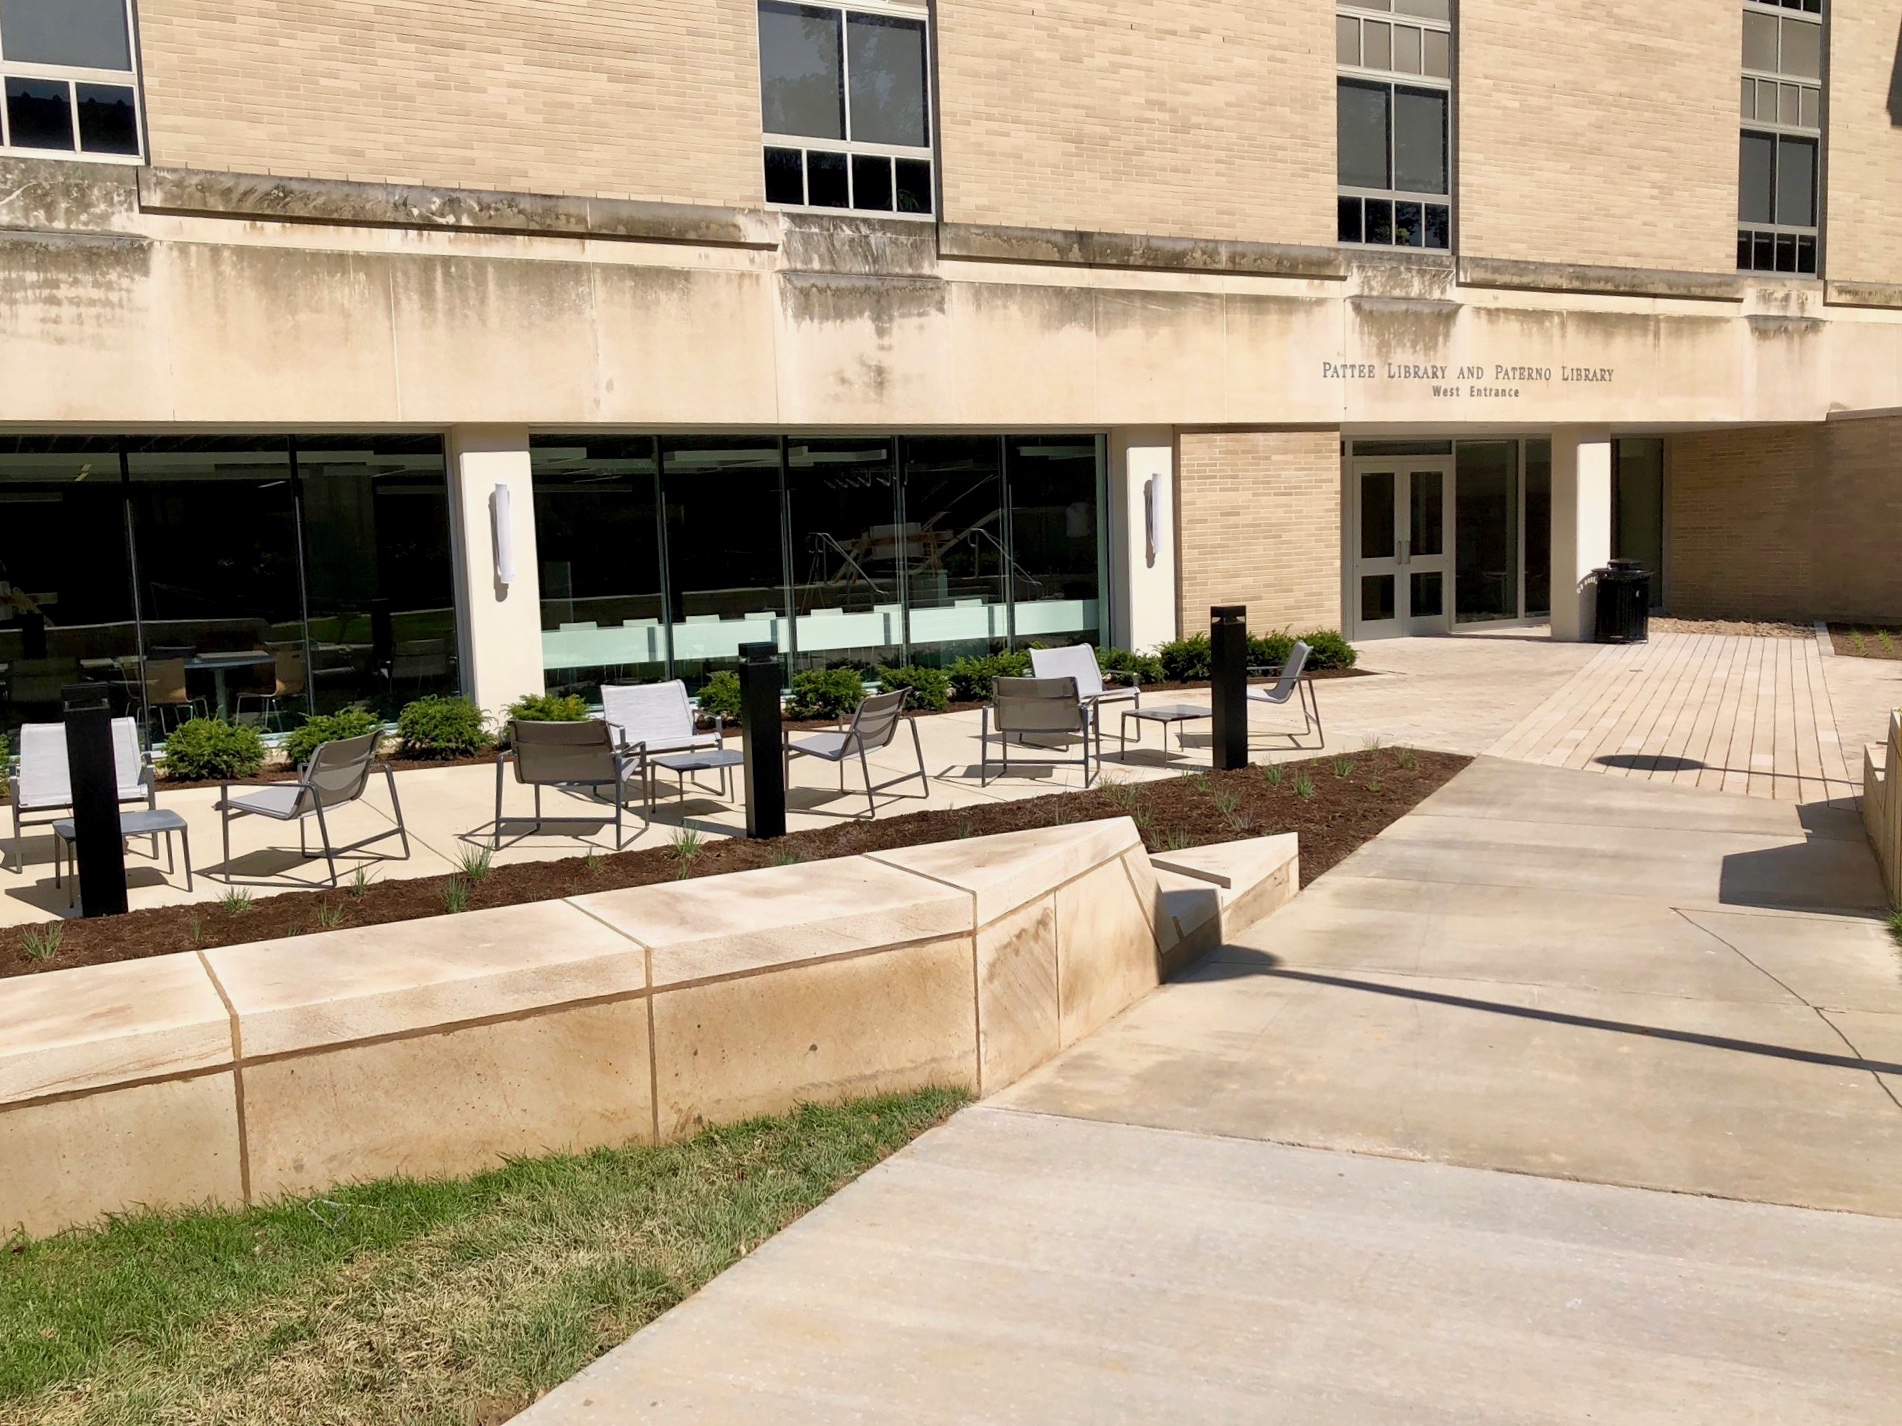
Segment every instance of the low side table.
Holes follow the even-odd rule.
[[[1212,719],[1212,710],[1194,705],[1175,703],[1151,705],[1128,709],[1122,713],[1119,731],[1119,757],[1126,757],[1128,737],[1128,723],[1131,718],[1137,719],[1139,724],[1137,737],[1140,743],[1142,722],[1155,722],[1162,725],[1163,751],[1167,757],[1167,732],[1170,725],[1177,725],[1179,751],[1183,749],[1181,725],[1194,721]]]
[[[678,780],[678,796],[683,802],[687,779],[700,773],[717,770],[720,774],[719,795],[728,801],[732,799],[731,769],[742,765],[745,757],[741,751],[721,748],[711,748],[680,753],[652,755],[645,760],[650,764],[675,772]],[[696,775],[695,784],[700,786]]]
[[[171,835],[177,833],[182,843],[187,892],[194,889],[187,822],[179,813],[166,809],[149,809],[121,813],[120,822],[123,838],[164,835],[167,853],[167,875],[173,875],[176,870]],[[55,887],[62,885],[62,862],[70,856],[72,864],[69,893],[69,907],[78,904],[78,880],[75,823],[71,818],[51,824],[55,840]]]

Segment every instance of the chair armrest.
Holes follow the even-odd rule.
[[[714,734],[716,738],[716,748],[724,749],[724,713],[716,713],[714,720]]]
[[[1106,684],[1113,679],[1121,679],[1128,680],[1126,686],[1139,688],[1140,684],[1136,674],[1130,670],[1102,670],[1100,676]]]

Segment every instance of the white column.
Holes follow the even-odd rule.
[[[1177,637],[1176,609],[1177,595],[1175,529],[1174,434],[1171,428],[1115,428],[1109,436],[1109,474],[1112,620],[1107,639],[1114,646],[1146,651]]]
[[[449,489],[463,688],[469,698],[493,716],[524,695],[543,692],[539,572],[527,427],[486,425],[454,427],[448,437]]]
[[[1551,636],[1557,640],[1590,641],[1594,633],[1595,595],[1584,583],[1592,571],[1606,564],[1611,555],[1612,445],[1609,431],[1600,428],[1560,427],[1552,432],[1551,580]]]

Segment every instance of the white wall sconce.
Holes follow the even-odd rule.
[[[1144,483],[1143,494],[1146,540],[1146,567],[1155,567],[1158,551],[1159,506],[1159,480],[1152,475]]]
[[[499,483],[494,486],[490,502],[491,510],[495,579],[497,584],[505,590],[515,580],[515,565],[511,513],[511,491],[507,484]]]

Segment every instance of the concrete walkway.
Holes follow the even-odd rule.
[[[868,1175],[521,1417],[528,1426],[621,1422],[1549,1422],[1870,1423],[1894,1420],[1902,1375],[1902,963],[1878,920],[1874,866],[1849,812],[1485,758],[1270,920],[994,1101],[968,1111]]]

